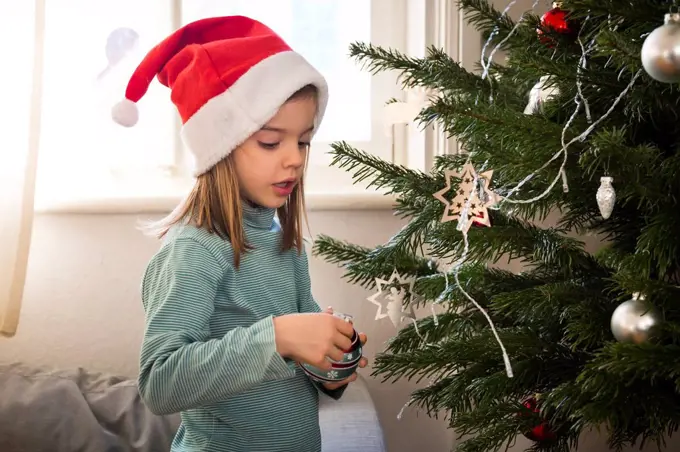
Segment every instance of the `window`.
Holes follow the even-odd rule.
[[[330,98],[324,121],[314,140],[310,157],[310,167],[306,179],[309,192],[328,192],[351,190],[351,179],[345,171],[329,167],[330,159],[327,153],[331,142],[345,140],[386,159],[392,159],[392,142],[381,123],[381,108],[388,99],[400,95],[395,78],[373,77],[347,56],[350,43],[355,41],[372,42],[404,49],[405,41],[405,14],[398,8],[403,2],[391,0],[231,0],[227,1],[209,0],[182,0],[182,24],[205,17],[238,14],[250,16],[270,26],[297,51],[307,58],[326,78],[329,84]]]
[[[406,50],[410,0],[174,0],[167,1],[105,0],[62,0],[56,1],[36,0],[36,14],[44,13],[44,27],[38,27],[37,36],[43,42],[42,63],[36,73],[41,89],[36,101],[39,105],[39,162],[36,207],[49,210],[52,206],[90,204],[107,200],[134,203],[139,200],[168,199],[169,206],[191,186],[190,157],[184,148],[179,135],[181,124],[170,99],[170,91],[155,79],[139,104],[140,120],[134,128],[127,129],[117,125],[110,118],[110,108],[123,97],[129,76],[148,50],[178,27],[200,18],[219,15],[244,14],[263,21],[276,31],[325,75],[329,83],[331,95],[326,117],[313,143],[307,180],[307,193],[311,195],[365,192],[363,187],[352,185],[350,173],[330,166],[327,152],[332,141],[345,140],[382,158],[392,160],[399,145],[387,131],[382,119],[382,110],[387,99],[404,97],[396,82],[396,73],[372,75],[348,56],[349,43],[356,41],[369,41],[382,46]],[[15,21],[14,27],[33,27],[34,17],[26,17],[24,21]]]

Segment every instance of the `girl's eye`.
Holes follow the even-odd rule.
[[[276,149],[276,147],[280,144],[277,142],[273,143],[259,142],[258,143],[262,148],[270,150]]]

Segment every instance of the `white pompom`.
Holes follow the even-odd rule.
[[[133,127],[137,123],[139,116],[138,110],[136,104],[128,99],[124,99],[112,107],[112,117],[115,122],[126,127]]]

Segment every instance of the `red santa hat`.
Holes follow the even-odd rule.
[[[193,22],[177,30],[152,49],[140,63],[130,78],[125,94],[125,99],[112,108],[113,120],[126,127],[133,127],[138,119],[137,103],[144,95],[154,77],[171,89],[171,98],[178,110],[183,124],[181,136],[195,159],[195,176],[207,171],[268,122],[291,95],[304,86],[311,84],[318,88],[318,109],[315,129],[320,124],[328,102],[328,89],[324,77],[304,58],[293,50],[272,30],[258,21],[242,16],[230,16],[204,19]]]

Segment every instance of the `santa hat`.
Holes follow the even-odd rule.
[[[318,110],[315,122],[315,130],[321,122],[328,100],[328,89],[324,77],[299,54],[295,52],[272,30],[258,21],[242,16],[229,16],[198,20],[180,28],[152,49],[139,64],[129,80],[124,99],[113,108],[112,115],[116,122],[127,127],[133,127],[138,119],[137,103],[144,95],[154,77],[171,89],[171,98],[178,110],[183,124],[181,136],[195,159],[195,176],[207,171],[268,122],[291,95],[306,85],[314,85],[318,90]]]

